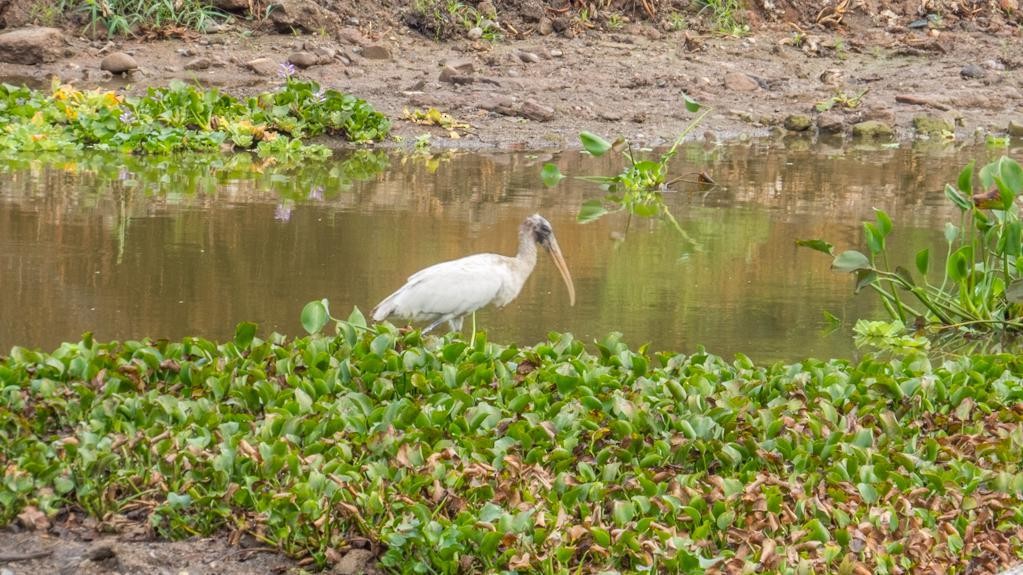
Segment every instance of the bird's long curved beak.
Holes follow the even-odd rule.
[[[547,241],[545,246],[552,256],[555,264],[559,271],[565,283],[569,293],[570,301],[570,305],[574,306],[575,298],[575,291],[573,282],[571,276],[556,239],[552,233]]]

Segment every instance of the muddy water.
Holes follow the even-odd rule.
[[[718,354],[745,353],[758,360],[854,355],[849,328],[855,318],[881,315],[871,294],[852,295],[850,277],[830,272],[827,257],[793,245],[796,238],[825,237],[842,249],[862,246],[860,223],[875,207],[887,210],[895,221],[894,254],[909,265],[921,242],[938,242],[943,223],[952,216],[941,189],[969,159],[984,160],[995,152],[937,147],[860,150],[775,142],[712,148],[690,147],[674,163],[675,173],[703,170],[720,184],[710,191],[689,187],[668,197],[669,204],[696,246],[685,241],[671,228],[648,221],[617,214],[583,226],[574,221],[580,203],[601,193],[592,183],[567,179],[554,189],[544,189],[538,175],[543,162],[553,159],[568,174],[613,173],[614,162],[573,154],[455,154],[407,157],[366,152],[285,177],[242,166],[209,165],[201,161],[160,161],[98,156],[81,163],[36,158],[5,162],[0,172],[0,351],[19,345],[48,349],[90,330],[102,339],[173,338],[193,334],[211,338],[229,338],[237,321],[258,321],[263,332],[302,333],[298,314],[306,301],[327,297],[336,315],[347,315],[354,305],[366,311],[415,271],[435,262],[477,252],[515,253],[517,226],[526,215],[539,211],[551,221],[577,284],[577,304],[572,308],[554,265],[543,255],[518,299],[504,309],[479,313],[479,326],[500,342],[536,343],[552,330],[569,331],[587,341],[618,330],[630,344],[691,352],[701,345]],[[831,332],[824,310],[847,321]]]

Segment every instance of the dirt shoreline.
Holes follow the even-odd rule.
[[[438,42],[402,25],[343,27],[337,35],[255,33],[239,25],[227,25],[215,33],[160,40],[91,40],[65,31],[63,58],[36,65],[0,63],[0,78],[43,85],[53,74],[80,87],[117,87],[135,93],[176,79],[216,87],[236,95],[252,94],[280,84],[279,66],[300,51],[323,62],[295,72],[365,99],[392,118],[394,138],[384,145],[411,146],[416,138],[429,133],[431,146],[494,150],[578,148],[577,132],[587,130],[610,137],[624,135],[643,145],[669,144],[694,117],[683,108],[683,93],[714,109],[689,137],[721,140],[785,134],[808,136],[836,132],[849,137],[855,123],[876,119],[895,130],[879,139],[910,140],[930,130],[929,137],[965,139],[1006,134],[1012,122],[1023,136],[1023,36],[1019,27],[1011,24],[980,26],[973,20],[950,21],[937,28],[911,28],[902,19],[883,27],[864,15],[857,23],[834,30],[818,28],[796,33],[796,24],[763,24],[750,35],[738,38],[688,30],[664,31],[649,23],[631,23],[616,31],[584,30],[573,37],[532,33],[493,42],[462,37]],[[403,120],[403,112],[435,108],[469,127],[446,128]],[[103,58],[117,50],[131,55],[140,68],[124,77],[99,70]]]

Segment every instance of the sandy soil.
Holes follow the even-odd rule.
[[[81,87],[119,87],[135,92],[180,78],[243,95],[266,90],[282,82],[278,66],[298,51],[314,54],[319,62],[297,73],[364,98],[393,119],[393,145],[409,146],[422,134],[431,134],[431,145],[503,150],[577,147],[576,134],[583,129],[609,136],[624,135],[644,144],[670,143],[694,116],[683,109],[683,93],[714,109],[691,136],[721,139],[779,134],[803,127],[810,138],[819,130],[850,134],[853,123],[877,119],[895,128],[895,139],[919,137],[913,118],[926,113],[949,122],[958,139],[1005,133],[1012,121],[1023,124],[1023,35],[1011,16],[987,10],[972,15],[927,17],[929,2],[914,2],[896,10],[863,3],[846,10],[841,3],[822,11],[816,2],[778,2],[781,18],[762,7],[747,14],[754,32],[741,38],[720,36],[695,13],[685,29],[670,30],[666,22],[642,18],[586,22],[533,2],[513,0],[502,40],[494,42],[448,31],[441,42],[410,27],[402,2],[379,1],[378,10],[335,7],[336,29],[304,34],[279,34],[246,24],[233,24],[207,35],[188,34],[172,39],[120,40],[90,39],[66,27],[64,57],[34,66],[0,63],[0,76],[10,82],[43,85],[52,74]],[[44,531],[27,531],[13,524],[0,532],[0,575],[39,573],[218,573],[225,574],[298,572],[302,565],[280,555],[229,543],[228,537],[159,543],[143,527],[121,525],[112,531],[96,524],[54,524]],[[370,550],[339,551],[334,573],[372,573]],[[403,112],[432,108],[450,114],[459,125],[446,128],[402,120]],[[124,77],[99,70],[102,59],[117,50],[131,54],[140,69]],[[839,102],[823,114],[815,108],[837,96],[859,101],[847,108]],[[562,23],[553,32],[541,25],[543,19]]]
[[[91,40],[68,33],[64,59],[35,66],[0,64],[0,77],[29,81],[56,75],[79,86],[121,86],[133,91],[179,79],[217,87],[239,95],[265,90],[280,82],[278,66],[297,52],[313,53],[323,62],[296,73],[365,98],[392,118],[398,144],[410,145],[417,136],[429,132],[432,145],[503,149],[577,147],[576,134],[584,129],[611,137],[622,134],[646,145],[670,142],[694,117],[683,108],[684,92],[713,109],[692,135],[722,139],[782,133],[790,116],[789,128],[808,124],[808,135],[820,130],[851,134],[851,125],[864,120],[881,120],[894,128],[898,139],[917,137],[912,120],[925,113],[947,121],[959,138],[972,138],[978,133],[1004,134],[1013,120],[1023,125],[1023,39],[1020,28],[1000,17],[922,19],[919,14],[848,12],[837,26],[807,26],[796,23],[761,23],[751,35],[736,38],[697,29],[670,31],[654,22],[618,22],[615,30],[586,27],[576,19],[566,33],[543,35],[522,21],[497,42],[458,36],[439,42],[408,27],[401,9],[390,9],[377,22],[348,18],[336,33],[290,34],[255,32],[238,23],[214,33],[161,40]],[[432,108],[449,114],[463,126],[454,130],[402,120],[403,112]],[[128,75],[111,77],[99,69],[103,57],[117,50],[133,55],[140,69]],[[269,59],[258,72],[245,64],[261,58]],[[835,105],[823,115],[815,108],[830,101]],[[446,81],[441,79],[445,64],[451,67]],[[837,101],[852,98],[854,108]]]

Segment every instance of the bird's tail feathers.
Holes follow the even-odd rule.
[[[380,302],[372,311],[372,317],[374,321],[382,321],[388,317],[394,310],[396,306],[395,301],[395,296],[398,294],[393,294]]]

